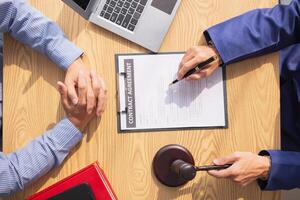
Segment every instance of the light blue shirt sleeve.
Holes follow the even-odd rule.
[[[18,190],[22,190],[27,184],[43,175],[56,166],[62,163],[71,150],[82,138],[82,134],[68,119],[64,119],[53,128],[45,133],[40,137],[34,140],[22,149],[7,155],[0,151],[0,196],[7,196]],[[82,54],[82,51],[69,41],[57,25],[42,15],[36,10],[27,4],[25,0],[0,0],[0,32],[8,32],[11,36],[48,57],[61,68],[66,69]]]
[[[24,189],[25,186],[32,181],[40,177],[46,173],[52,168],[61,164],[70,151],[82,138],[82,134],[68,119],[64,119],[55,126],[55,127],[30,143],[22,149],[10,154],[6,155],[0,151],[0,196],[8,196],[14,192]]]
[[[39,12],[35,9],[28,5],[25,0],[0,0],[0,32],[9,32],[12,37],[45,55],[61,68],[66,69],[80,56],[83,52],[67,39],[65,35],[57,25],[44,16]]]

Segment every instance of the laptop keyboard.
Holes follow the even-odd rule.
[[[103,17],[108,20],[133,32],[138,22],[146,4],[148,0],[106,0],[106,2],[100,14],[101,17]]]

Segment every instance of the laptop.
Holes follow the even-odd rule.
[[[158,52],[162,42],[170,26],[180,4],[181,0],[63,0],[65,3],[87,20],[129,40],[140,45],[145,48],[154,52]]]

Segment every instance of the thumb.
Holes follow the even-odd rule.
[[[240,158],[234,153],[232,154],[231,155],[220,158],[214,160],[213,163],[216,165],[220,165],[231,164],[238,160]]]

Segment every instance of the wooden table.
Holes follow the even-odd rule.
[[[107,80],[109,94],[108,107],[98,127],[95,119],[90,125],[88,131],[81,144],[77,147],[60,168],[53,170],[47,175],[22,192],[17,194],[9,199],[22,199],[56,182],[91,163],[98,160],[120,200],[126,200],[145,199],[149,200],[156,199],[164,200],[171,199],[209,199],[218,200],[247,199],[251,200],[266,199],[280,199],[280,192],[261,192],[255,183],[242,188],[227,180],[218,180],[202,172],[198,174],[195,180],[180,188],[168,188],[161,185],[155,180],[151,171],[151,165],[154,154],[164,145],[173,143],[180,144],[188,148],[194,156],[197,164],[210,164],[214,158],[238,151],[246,151],[257,152],[262,149],[279,148],[279,78],[278,55],[274,54],[245,61],[227,67],[227,87],[229,128],[208,130],[149,133],[117,134],[115,66],[114,57],[115,53],[127,53],[146,52],[146,50],[124,39],[86,21],[58,0],[29,0],[32,5],[59,24],[69,37],[73,41],[86,52],[93,67]],[[59,69],[46,58],[36,53],[5,35],[4,58],[5,65],[4,70],[4,152],[9,153],[23,146],[51,127],[65,115],[59,101],[59,95],[56,89],[56,81],[64,79],[64,72]],[[271,7],[276,4],[278,0],[244,0],[240,2],[233,0],[183,0],[178,12],[160,51],[184,51],[191,46],[205,43],[201,33],[210,26],[252,9],[264,7]]]

